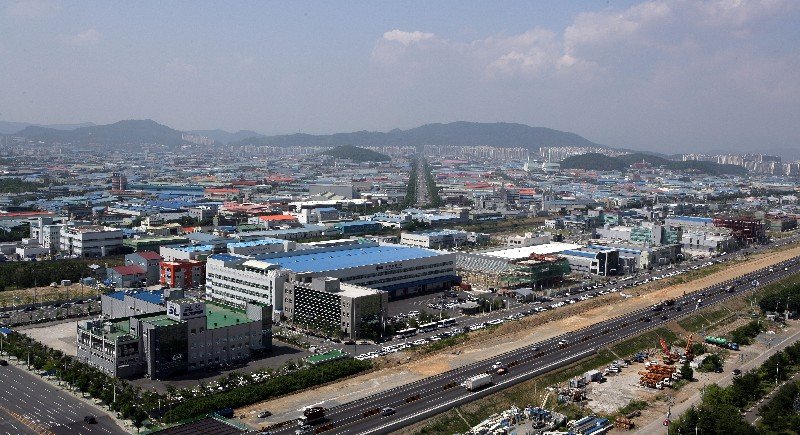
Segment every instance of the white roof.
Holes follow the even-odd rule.
[[[566,243],[555,242],[546,244],[523,247],[520,247],[479,253],[482,255],[490,256],[510,260],[516,260],[528,258],[532,254],[547,255],[580,248],[582,245]]]

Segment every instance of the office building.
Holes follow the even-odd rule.
[[[122,246],[123,234],[120,229],[90,225],[82,226],[65,227],[60,230],[60,250],[62,254],[80,257],[101,257],[115,254],[121,250]]]
[[[143,314],[120,318],[80,321],[77,326],[77,358],[114,376],[129,377],[143,374],[152,379],[163,379],[190,371],[245,362],[255,354],[269,350],[272,344],[271,325],[271,307],[248,303],[243,310],[235,309],[190,298],[166,300],[160,312]]]

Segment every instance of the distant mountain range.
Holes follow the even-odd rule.
[[[483,145],[497,147],[521,147],[531,149],[537,149],[542,146],[607,147],[588,140],[576,134],[542,127],[531,127],[523,124],[503,123],[454,122],[445,124],[428,124],[408,130],[395,129],[388,132],[372,132],[364,131],[323,135],[297,134],[247,138],[234,143],[234,145],[264,145],[281,147],[302,146],[334,147],[343,145],[360,146],[411,146],[434,145],[477,146]]]
[[[47,143],[70,143],[79,145],[93,143],[108,145],[141,144],[161,144],[173,146],[185,143],[182,139],[182,132],[163,125],[151,120],[126,120],[106,125],[96,125],[65,130],[36,126],[29,126],[14,134],[32,141],[37,141]]]
[[[703,161],[681,161],[671,160],[651,154],[641,153],[635,153],[627,154],[616,157],[611,157],[596,153],[588,153],[566,158],[560,162],[561,168],[566,169],[578,169],[604,171],[623,171],[629,168],[632,164],[643,162],[647,163],[654,167],[663,167],[667,169],[676,170],[694,171],[711,175],[743,175],[747,173],[746,169],[740,166]]]
[[[92,123],[66,124],[56,124],[42,125],[23,122],[16,122],[0,121],[0,134],[11,134],[19,132],[24,129],[31,126],[35,126],[58,130],[72,130],[83,127],[89,127],[97,124]]]

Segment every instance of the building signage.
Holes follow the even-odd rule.
[[[205,304],[202,302],[167,302],[167,316],[182,320],[204,316],[205,312]]]

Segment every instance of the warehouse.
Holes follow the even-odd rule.
[[[274,276],[278,270],[290,271],[295,281],[310,283],[313,277],[332,277],[348,283],[387,291],[390,298],[398,298],[420,293],[446,289],[459,282],[455,269],[455,259],[454,254],[419,248],[373,242],[366,240],[347,240],[337,243],[310,245],[307,249],[262,255],[251,258],[221,254],[210,256],[207,268],[207,287],[212,297],[225,297],[230,303],[237,299],[240,304],[264,292],[271,293],[277,310],[281,309],[279,290],[269,278],[271,272]]]

